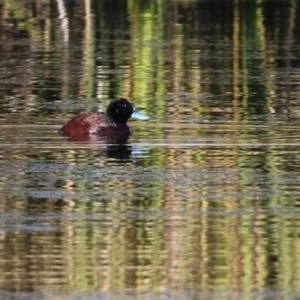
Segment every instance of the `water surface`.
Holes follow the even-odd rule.
[[[112,6],[109,1],[74,1],[65,7],[61,2],[19,2],[14,6],[3,0],[1,10],[0,103],[0,190],[0,299],[284,299],[298,299],[300,295],[299,285],[298,234],[300,216],[299,127],[299,54],[297,22],[299,13],[293,1],[260,1],[253,3],[241,1],[198,1],[152,2],[130,1]],[[102,137],[90,136],[80,141],[60,136],[57,131],[72,116],[81,111],[104,111],[110,100],[121,96],[128,98],[142,111],[152,117],[150,122],[129,120],[133,134],[125,144],[119,145]]]

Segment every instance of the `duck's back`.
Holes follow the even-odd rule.
[[[88,134],[101,134],[101,133],[105,134],[107,130],[111,128],[117,126],[111,122],[107,116],[103,113],[89,112],[91,113],[82,113],[75,116],[62,127],[59,131],[61,134],[65,135]]]

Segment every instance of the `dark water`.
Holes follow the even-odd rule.
[[[1,1],[0,38],[0,172],[0,299],[291,299],[300,299],[300,243],[298,230],[300,223],[300,119],[299,89],[300,61],[299,8],[296,1],[127,1],[121,2],[87,1],[19,1],[14,5],[9,1]],[[133,134],[125,145],[117,145],[101,137],[91,136],[79,141],[60,136],[57,131],[72,116],[81,111],[103,111],[111,99],[122,96],[129,99],[142,111],[151,116],[151,121],[129,121]]]

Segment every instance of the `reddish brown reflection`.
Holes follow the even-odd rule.
[[[106,150],[105,154],[107,157],[121,159],[127,159],[131,156],[132,150],[131,145],[128,145],[128,141],[130,134],[119,133],[119,134],[100,135],[94,134],[87,134],[82,133],[73,135],[66,137],[69,142],[89,144],[106,144]]]

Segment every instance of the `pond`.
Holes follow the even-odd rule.
[[[0,171],[0,299],[288,299],[300,299],[300,246],[298,254],[300,215],[300,102],[300,59],[299,8],[294,1],[244,1],[240,0],[148,1],[131,0],[114,3],[107,1],[14,1],[2,0],[0,27],[1,48],[0,63]],[[147,121],[129,119],[132,135],[121,145],[99,135],[87,135],[80,140],[60,135],[58,131],[71,117],[81,112],[103,112],[112,99],[126,97],[142,112],[152,117]]]

